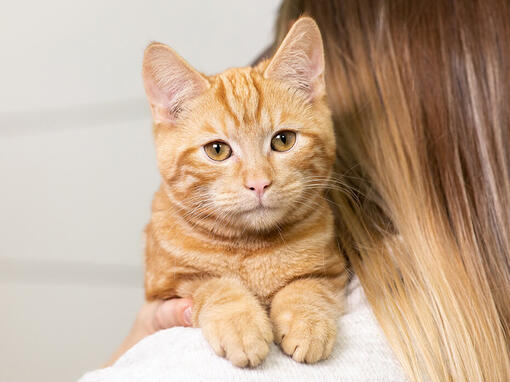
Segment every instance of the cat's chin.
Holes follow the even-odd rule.
[[[255,207],[247,210],[242,211],[242,214],[250,216],[265,215],[275,210],[275,208],[266,206],[260,204]]]
[[[278,229],[278,226],[282,219],[284,214],[281,209],[272,207],[258,206],[254,208],[243,212],[239,216],[239,221],[243,226],[245,228],[250,230],[254,232],[266,232]]]

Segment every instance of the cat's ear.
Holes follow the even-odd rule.
[[[308,17],[300,17],[291,28],[264,72],[264,77],[270,79],[274,79],[285,82],[290,86],[302,90],[308,95],[310,100],[312,100],[325,93],[324,73],[324,52],[322,40],[319,28],[313,19]]]
[[[195,70],[183,59],[169,47],[160,43],[151,43],[146,49],[144,55],[142,72],[144,85],[147,96],[150,103],[153,117],[155,123],[162,122],[175,122],[176,118],[187,102],[203,93],[210,86],[208,82],[200,73]]]

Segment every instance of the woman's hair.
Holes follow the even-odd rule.
[[[448,0],[284,0],[279,13],[276,42],[280,42],[294,20],[304,13],[313,17],[321,29],[326,50],[328,94],[337,132],[338,157],[336,170],[340,186],[330,193],[338,209],[339,239],[355,272],[359,277],[371,306],[395,353],[410,377],[415,380],[510,381],[510,2],[501,0],[452,1]]]

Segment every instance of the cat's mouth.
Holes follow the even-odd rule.
[[[242,214],[244,214],[261,213],[276,209],[273,207],[269,207],[271,206],[264,205],[261,203],[258,204],[258,205],[252,208],[241,211]]]

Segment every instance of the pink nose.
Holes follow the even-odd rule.
[[[267,179],[257,179],[255,180],[250,180],[246,182],[245,187],[249,189],[250,190],[254,191],[259,198],[263,195],[266,189],[271,185],[271,181]]]

